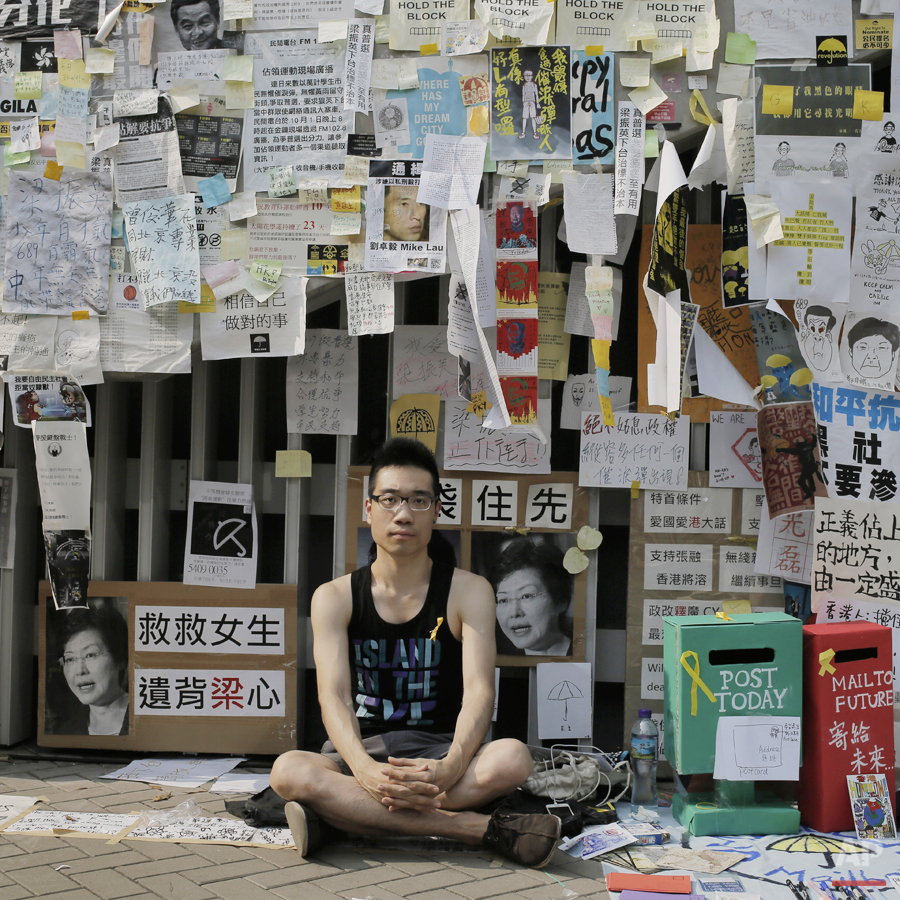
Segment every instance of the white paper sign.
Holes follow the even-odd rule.
[[[284,610],[231,607],[136,606],[134,648],[143,651],[185,653],[284,654]]]
[[[719,549],[719,591],[733,593],[762,593],[783,595],[782,577],[756,573],[756,552],[748,547],[723,545]]]
[[[732,491],[727,489],[705,488],[692,488],[686,491],[648,490],[644,492],[644,533],[681,533],[686,534],[709,533],[731,534]]]
[[[656,544],[646,543],[644,549],[644,590],[707,591],[712,589],[713,545]]]
[[[284,717],[286,713],[285,675],[284,670],[210,669],[192,704],[179,703],[180,696],[179,683],[195,684],[198,669],[162,669],[142,668],[136,672],[136,714],[143,716],[155,715],[174,716],[207,716],[245,718],[249,716],[266,717]]]
[[[761,464],[762,457],[756,427],[756,412],[711,412],[710,417],[710,480],[714,485],[738,488],[752,488],[760,486],[762,481]]]
[[[655,699],[664,700],[664,665],[662,657],[652,657],[650,658],[642,658],[641,665],[641,699]]]
[[[582,420],[579,468],[579,485],[584,486],[611,487],[631,487],[634,482],[639,482],[642,488],[665,487],[683,490],[687,488],[689,417],[682,416],[674,421],[662,416],[649,414],[633,414],[617,416],[615,426],[604,426],[602,415],[595,413],[585,413]]]
[[[40,421],[32,422],[37,472],[45,530],[85,529],[90,527],[91,473],[85,425],[80,422]]]
[[[140,759],[101,778],[195,788],[230,771],[241,762],[244,758],[200,758],[181,757],[170,759]]]
[[[217,482],[190,481],[187,535],[184,566],[184,584],[190,584],[238,588],[254,588],[256,580],[257,554],[257,527],[252,485]]]
[[[544,739],[566,740],[588,737],[592,734],[593,682],[590,663],[538,663],[537,668],[537,705],[539,738]]]
[[[762,716],[725,716],[719,718],[717,724],[714,778],[736,781],[795,781],[799,779],[800,752],[800,717]]]

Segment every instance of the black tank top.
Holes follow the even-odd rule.
[[[397,624],[386,623],[377,613],[371,591],[371,570],[369,565],[351,574],[352,614],[348,629],[349,657],[357,716],[363,737],[394,730],[414,730],[435,733],[454,733],[463,695],[462,643],[453,636],[448,623],[447,602],[455,567],[433,562],[428,592],[421,611],[408,622]]]

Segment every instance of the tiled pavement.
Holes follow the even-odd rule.
[[[27,900],[36,896],[48,900],[217,900],[352,900],[512,900],[560,900],[571,897],[567,890],[586,900],[607,900],[599,862],[574,860],[559,852],[546,870],[531,870],[478,850],[458,852],[423,847],[424,842],[363,843],[322,848],[305,863],[291,850],[122,840],[113,846],[100,839],[6,835],[0,831],[0,900]],[[210,815],[227,816],[224,803],[241,795],[175,792],[167,801],[149,803],[160,792],[142,783],[100,780],[119,765],[12,759],[5,761],[0,750],[0,793],[47,797],[46,808],[69,811],[128,812],[173,807],[189,797]]]

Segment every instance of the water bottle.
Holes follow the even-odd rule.
[[[631,758],[633,770],[632,799],[631,813],[636,816],[641,806],[650,811],[656,811],[658,807],[656,772],[658,757],[658,729],[651,717],[651,709],[640,709],[638,719],[631,731]]]

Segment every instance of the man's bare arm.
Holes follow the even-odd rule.
[[[349,576],[318,587],[313,596],[311,606],[311,621],[314,639],[313,649],[317,675],[318,695],[323,722],[330,739],[363,788],[381,802],[384,796],[378,789],[378,784],[384,781],[380,764],[372,760],[365,751],[355,710],[352,675],[349,662],[349,648],[348,627],[352,610]]]

